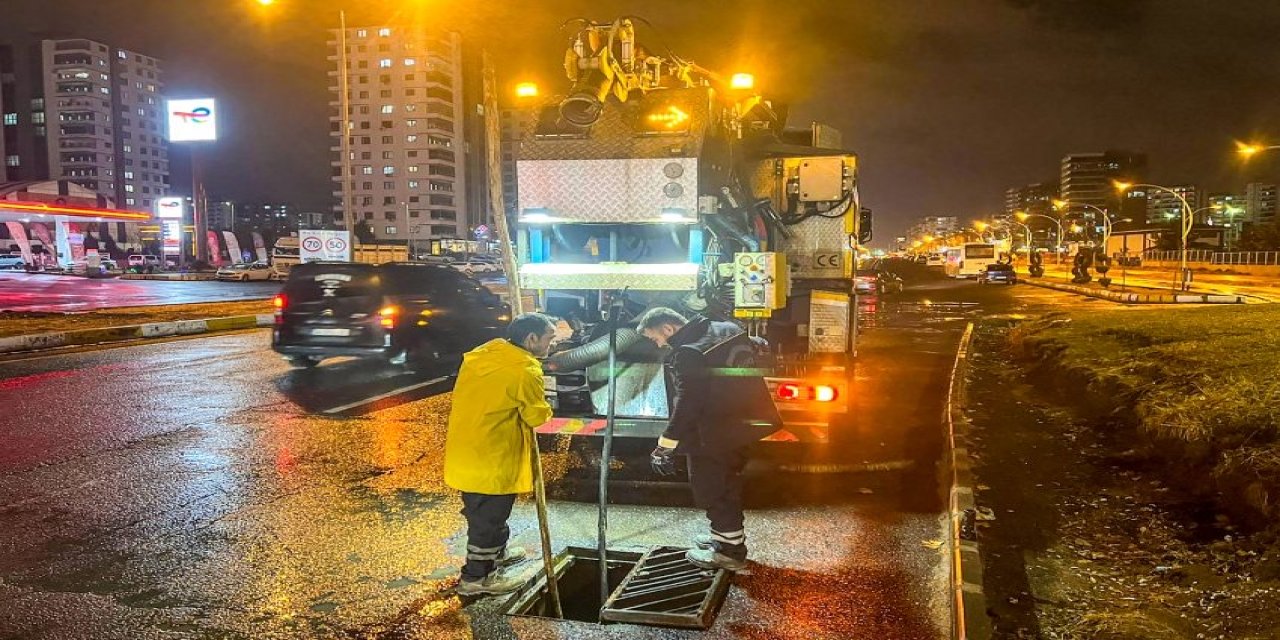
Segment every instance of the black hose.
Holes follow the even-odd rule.
[[[552,355],[547,359],[545,367],[552,371],[572,371],[582,369],[602,361],[608,357],[610,335],[606,334],[583,345]],[[618,328],[617,333],[617,353],[623,353],[648,339],[635,330],[630,328]]]
[[[758,252],[760,245],[759,240],[755,238],[746,230],[727,218],[722,214],[704,216],[708,225],[725,236],[739,243],[749,252]]]

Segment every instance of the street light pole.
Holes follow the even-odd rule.
[[[342,205],[343,223],[350,236],[352,246],[359,243],[355,230],[352,197],[351,151],[350,144],[351,126],[347,30],[345,10],[339,10],[340,26],[340,43],[339,52],[340,68],[339,72],[340,88],[340,110],[341,114],[340,133],[340,140],[342,175]]]
[[[1189,283],[1187,263],[1187,246],[1189,234],[1194,220],[1194,213],[1189,203],[1183,195],[1167,187],[1146,183],[1131,184],[1117,181],[1116,186],[1122,195],[1134,187],[1142,187],[1159,190],[1170,194],[1177,198],[1182,205],[1180,266],[1180,279],[1179,288],[1186,291],[1189,287]]]

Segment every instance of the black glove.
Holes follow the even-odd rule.
[[[674,455],[675,448],[671,447],[666,447],[659,445],[652,451],[650,459],[651,468],[657,475],[664,476],[672,476],[676,474]]]

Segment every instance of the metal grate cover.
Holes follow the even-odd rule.
[[[730,582],[730,575],[722,570],[701,569],[685,559],[686,548],[660,547],[644,554],[635,567],[608,599],[600,615],[602,621],[703,629],[710,627],[718,607],[726,595]]]

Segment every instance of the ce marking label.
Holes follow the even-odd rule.
[[[813,254],[813,267],[816,269],[837,269],[842,267],[842,253],[838,252],[821,252]]]

